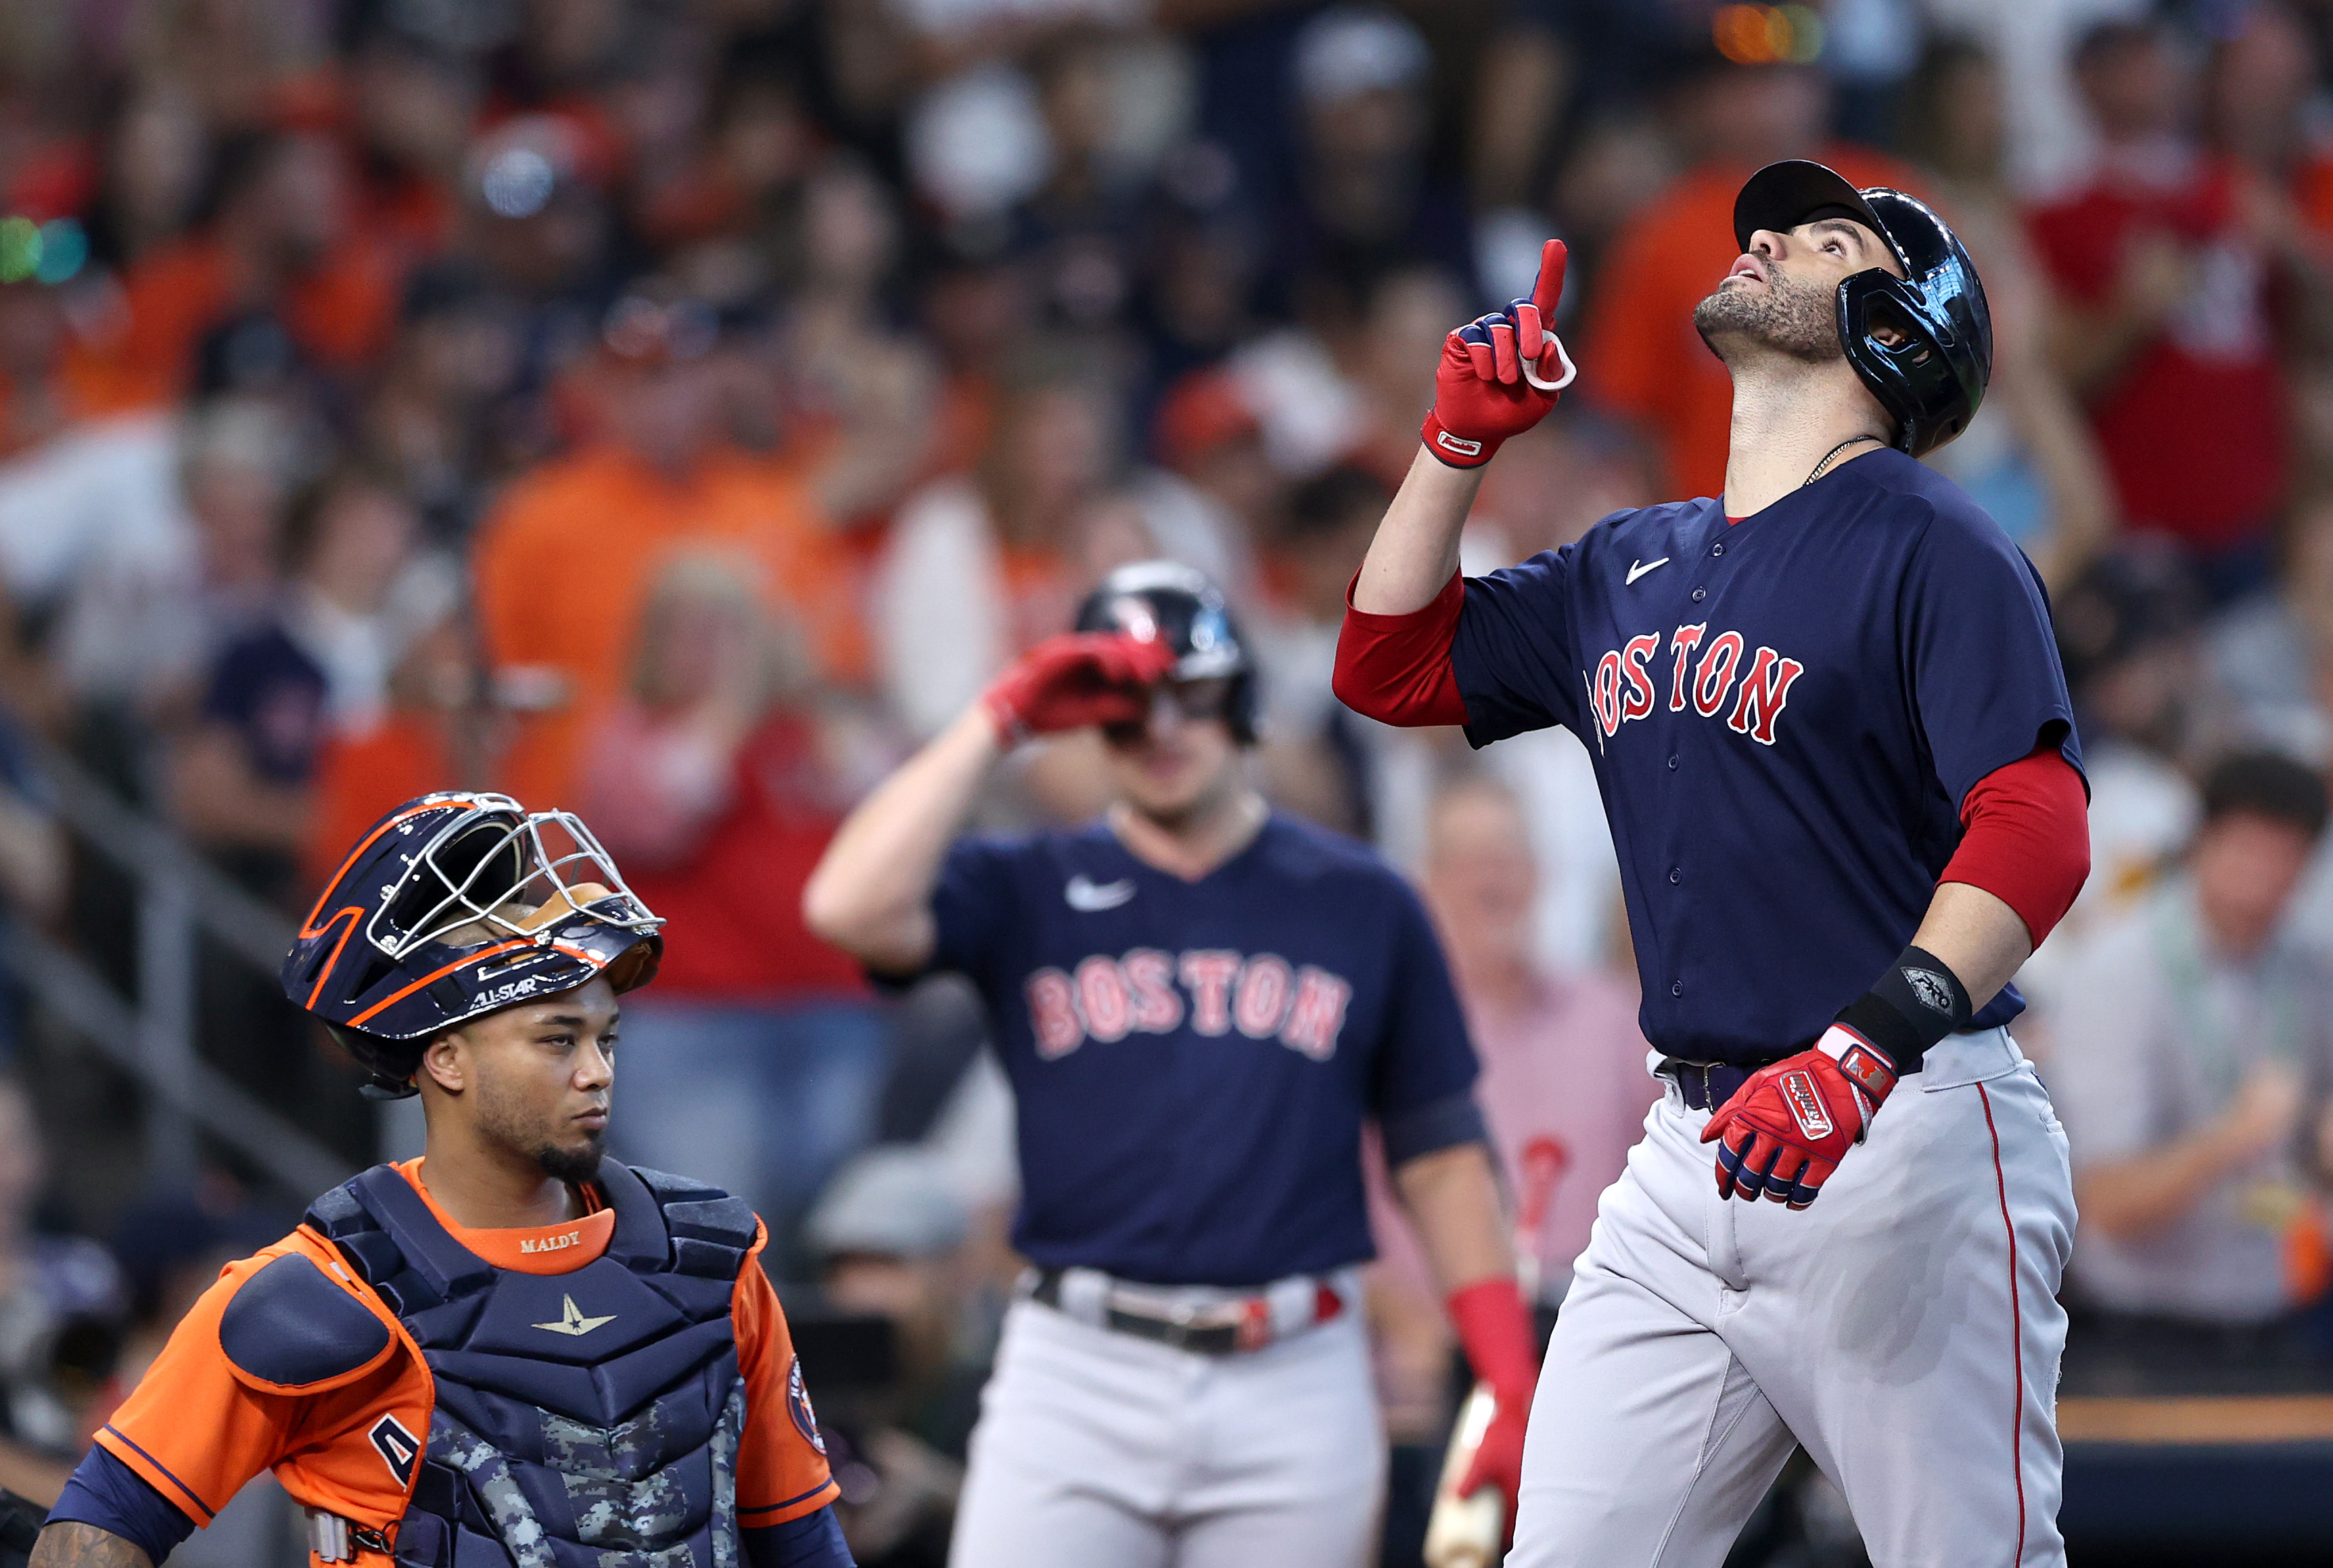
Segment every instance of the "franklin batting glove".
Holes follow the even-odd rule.
[[[1488,462],[1502,442],[1531,428],[1551,410],[1577,371],[1551,328],[1568,261],[1564,243],[1551,238],[1543,246],[1541,267],[1531,298],[1512,301],[1506,311],[1485,315],[1447,335],[1436,376],[1436,400],[1420,430],[1428,451],[1445,465],[1467,469]]]
[[[1149,713],[1149,690],[1174,665],[1176,655],[1162,640],[1141,640],[1122,632],[1065,633],[1038,643],[1000,675],[979,699],[1007,746],[1032,736],[1051,734],[1102,724],[1143,722]]]
[[[1874,1116],[1896,1084],[1896,1069],[1882,1053],[1839,1024],[1833,1024],[1813,1048],[1769,1065],[1752,1075],[1703,1130],[1703,1142],[1722,1140],[1714,1163],[1720,1198],[1770,1198],[1799,1210],[1810,1207],[1848,1149],[1863,1139]]]
[[[1798,1209],[1810,1206],[1848,1148],[1864,1140],[1871,1121],[1903,1073],[1920,1072],[1925,1052],[1946,1035],[1969,1026],[1973,1002],[1953,969],[1922,948],[1909,945],[1873,988],[1844,1008],[1812,1049],[1763,1068],[1751,1077],[1703,1130],[1703,1142],[1723,1140],[1715,1162],[1720,1197],[1767,1198]]]

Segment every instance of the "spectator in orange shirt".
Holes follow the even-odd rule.
[[[1598,280],[1579,355],[1581,389],[1603,405],[1637,421],[1662,453],[1670,481],[1661,493],[1714,496],[1722,492],[1733,408],[1732,386],[1723,367],[1690,326],[1693,308],[1733,260],[1732,216],[1734,199],[1749,172],[1771,161],[1802,158],[1821,160],[1858,187],[1915,188],[1905,168],[1861,148],[1824,142],[1829,94],[1824,77],[1811,65],[1734,65],[1712,52],[1695,57],[1671,91],[1670,107],[1696,160],[1689,173],[1621,229]]]
[[[102,1429],[54,1509],[32,1559],[45,1568],[158,1563],[264,1468],[310,1512],[312,1560],[360,1566],[588,1560],[610,1568],[686,1562],[756,1568],[847,1568],[851,1560],[830,1506],[838,1496],[779,1303],[758,1261],[767,1233],[744,1202],[687,1178],[630,1169],[603,1156],[620,994],[653,979],[663,939],[578,820],[492,796],[438,795],[407,803],[358,842],[285,963],[286,991],[350,1047],[377,1097],[420,1096],[428,1130],[420,1159],[373,1168],[318,1199],[291,1236],[226,1268]]]
[[[122,411],[171,401],[187,390],[198,344],[207,331],[235,313],[274,310],[303,352],[333,371],[351,372],[382,344],[394,322],[397,281],[389,255],[351,224],[347,178],[339,150],[322,135],[269,131],[233,137],[218,149],[198,229],[139,258],[124,277],[124,308],[110,331],[74,347],[67,370],[85,405],[93,412]]]
[[[723,441],[714,414],[721,387],[710,363],[720,329],[706,306],[648,289],[625,296],[609,313],[597,364],[610,435],[517,481],[482,524],[475,556],[481,633],[501,691],[535,710],[521,718],[503,773],[508,786],[525,799],[574,799],[580,746],[620,695],[645,603],[665,562],[684,552],[725,552],[773,610],[800,619],[822,677],[855,680],[866,659],[843,556],[810,491],[793,473]]]

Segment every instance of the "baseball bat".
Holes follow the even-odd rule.
[[[1505,1501],[1495,1487],[1483,1486],[1463,1497],[1456,1490],[1471,1467],[1495,1411],[1495,1396],[1487,1384],[1478,1380],[1463,1404],[1441,1471],[1422,1553],[1428,1568],[1489,1568],[1499,1560],[1507,1529]],[[1519,1288],[1527,1304],[1536,1303],[1540,1265],[1536,1241],[1551,1199],[1570,1161],[1562,1142],[1550,1135],[1527,1141],[1520,1154],[1522,1178],[1513,1245]]]

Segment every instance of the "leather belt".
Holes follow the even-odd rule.
[[[1109,1330],[1155,1342],[1192,1353],[1222,1356],[1252,1352],[1339,1316],[1346,1306],[1341,1293],[1327,1280],[1305,1276],[1278,1283],[1261,1293],[1217,1301],[1183,1299],[1171,1289],[1128,1284],[1092,1270],[1032,1269],[1033,1282],[1025,1292],[1029,1299]],[[1084,1276],[1084,1290],[1072,1275]]]
[[[1713,1111],[1723,1106],[1758,1068],[1720,1063],[1696,1063],[1676,1058],[1665,1058],[1658,1071],[1675,1080],[1689,1110]]]

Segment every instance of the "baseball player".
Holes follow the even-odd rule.
[[[407,803],[357,843],[303,926],[282,971],[287,996],[323,1022],[370,1073],[370,1097],[420,1095],[427,1121],[422,1158],[371,1169],[317,1200],[290,1236],[227,1268],[177,1328],[149,1372],[101,1432],[53,1510],[32,1560],[36,1568],[132,1568],[161,1562],[255,1474],[269,1468],[308,1513],[312,1562],[388,1568],[845,1568],[851,1562],[830,1504],[837,1496],[779,1303],[757,1260],[767,1233],[745,1204],[712,1188],[602,1158],[620,994],[650,981],[663,950],[658,927],[578,819],[489,794],[437,794]]]
[[[1796,1443],[1842,1488],[1876,1565],[2062,1563],[2053,1396],[2065,1320],[2054,1298],[2075,1224],[2062,1130],[2007,1028],[2022,1005],[2009,978],[2070,902],[2087,871],[2086,789],[2042,588],[2029,563],[1961,490],[1915,460],[1964,428],[1990,374],[1990,323],[1978,276],[1951,229],[1921,201],[1795,160],[1757,171],[1734,208],[1740,255],[1692,322],[1731,372],[1735,398],[1724,495],[1614,514],[1572,545],[1478,579],[1456,575],[1457,537],[1484,461],[1548,410],[1572,368],[1547,327],[1560,290],[1562,247],[1551,242],[1533,297],[1451,334],[1423,447],[1355,582],[1337,678],[1344,700],[1390,723],[1464,724],[1474,745],[1560,723],[1587,742],[1613,831],[1642,984],[1641,1024],[1666,1086],[1621,1179],[1607,1191],[1546,1356],[1526,1454],[1514,1565],[1716,1564]]]
[[[1013,1240],[1032,1265],[1009,1317],[972,1447],[950,1561],[954,1568],[1356,1568],[1373,1560],[1386,1461],[1354,1270],[1370,1255],[1359,1150],[1364,1119],[1378,1119],[1396,1189],[1416,1222],[1466,1351],[1504,1409],[1470,1477],[1513,1497],[1536,1364],[1472,1088],[1477,1067],[1440,950],[1419,902],[1397,876],[1359,846],[1271,812],[1247,779],[1258,696],[1248,653],[1216,588],[1187,568],[1155,562],[1113,572],[1082,606],[1075,632],[1037,646],[847,820],[805,892],[810,924],[886,976],[959,970],[983,992],[1015,1100],[1022,1195]],[[1077,831],[950,842],[987,774],[1022,737],[1099,726],[1114,800],[1102,822]]]

